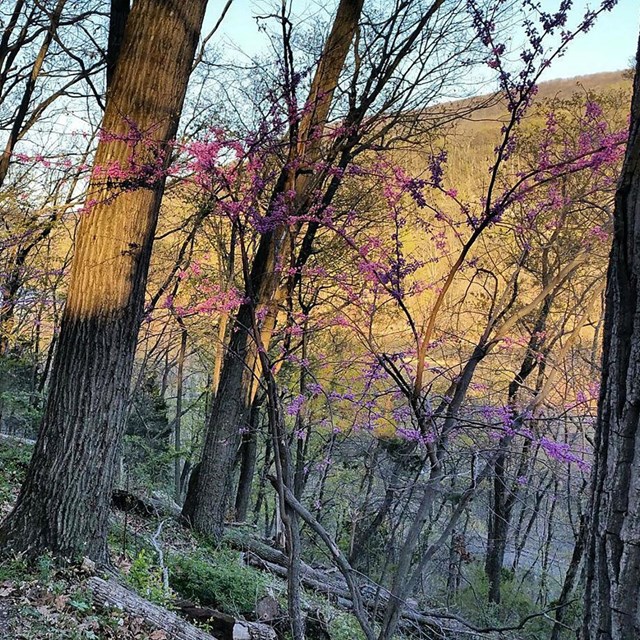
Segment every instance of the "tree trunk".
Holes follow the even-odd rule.
[[[376,515],[366,527],[357,527],[354,542],[351,548],[349,559],[350,564],[355,567],[359,567],[359,560],[366,550],[369,542],[378,531],[391,509],[402,489],[401,476],[407,465],[406,458],[412,453],[415,448],[414,444],[410,442],[402,445],[407,452],[406,457],[401,450],[399,457],[395,461],[391,473],[389,482],[386,488],[383,502],[376,510]]]
[[[94,601],[102,607],[119,609],[134,617],[141,619],[152,628],[162,630],[176,640],[216,640],[213,636],[196,627],[165,608],[152,603],[122,586],[114,581],[106,581],[98,577],[93,577],[88,580],[87,586],[93,595]]]
[[[111,0],[110,2],[108,46],[107,47],[106,58],[107,92],[112,83],[121,49],[127,21],[130,11],[130,4],[129,0]]]
[[[65,557],[88,556],[101,563],[108,560],[106,537],[110,498],[118,449],[124,428],[124,415],[142,310],[151,249],[165,180],[163,176],[170,150],[168,144],[175,135],[207,0],[184,3],[177,0],[138,0],[130,13],[102,127],[108,133],[98,146],[94,167],[129,166],[132,150],[128,142],[118,138],[130,136],[132,124],[151,138],[149,143],[153,150],[145,160],[156,164],[158,172],[145,180],[128,179],[126,186],[106,182],[95,169],[87,196],[87,210],[79,224],[69,290],[51,376],[50,390],[36,448],[16,506],[0,529],[1,544],[34,557],[46,550]]]
[[[257,440],[260,409],[262,404],[257,397],[252,406],[249,431],[243,435],[243,440],[241,450],[241,455],[240,472],[235,504],[235,514],[237,522],[246,522],[248,515],[251,495],[251,491],[255,468],[257,452]]]
[[[19,140],[37,82],[50,46],[55,37],[66,0],[59,0],[51,15],[49,26],[32,67],[19,105],[14,118],[4,150],[0,156],[0,187],[4,184],[10,167],[10,162],[16,144]],[[22,247],[17,248],[15,258],[11,260],[5,284],[1,287],[0,310],[0,356],[6,354],[11,344],[11,337],[15,309],[18,299],[17,295],[22,285],[25,260],[32,245],[26,249]]]
[[[66,0],[58,0],[56,6],[52,12],[49,27],[46,33],[42,44],[35,59],[19,105],[3,152],[0,156],[0,186],[2,186],[6,178],[14,148],[20,136],[25,119],[27,115],[36,84],[39,77],[50,46],[55,37]]]
[[[614,233],[607,280],[601,391],[598,408],[589,528],[591,533],[586,558],[586,588],[582,637],[591,640],[607,639],[618,640],[640,637],[640,526],[640,339],[640,106],[640,47],[639,43],[628,146],[615,198]]]
[[[493,491],[489,519],[487,538],[487,550],[485,562],[485,572],[488,579],[488,601],[499,605],[501,598],[501,578],[509,526],[510,515],[507,511],[507,483],[505,471],[507,452],[500,443],[501,450],[494,466]]]
[[[178,317],[178,322],[181,328],[181,338],[178,359],[176,399],[176,414],[174,424],[174,446],[175,450],[174,455],[174,498],[180,504],[182,497],[182,486],[181,479],[182,475],[181,450],[181,434],[182,414],[184,371],[184,364],[186,356],[188,333],[185,325],[182,319]]]
[[[233,484],[233,469],[242,429],[248,428],[250,408],[257,388],[258,370],[257,336],[252,336],[251,316],[255,309],[267,307],[268,311],[264,324],[260,328],[262,343],[268,348],[277,315],[278,298],[282,293],[278,263],[287,265],[290,248],[290,232],[287,226],[280,225],[262,235],[252,266],[247,288],[253,292],[252,298],[240,307],[231,332],[231,341],[224,360],[218,389],[207,426],[201,466],[197,481],[191,485],[185,504],[184,517],[200,533],[219,537],[223,530],[227,507]],[[307,205],[309,176],[298,170],[294,176],[293,166],[297,163],[303,165],[316,159],[319,152],[322,131],[326,124],[334,92],[359,21],[363,0],[341,0],[312,83],[306,109],[298,128],[298,132],[289,150],[289,158],[274,189],[273,202],[277,201],[280,196],[291,191],[295,192],[293,209],[301,209]]]
[[[18,251],[17,257],[13,262],[10,272],[5,284],[0,291],[0,356],[7,355],[11,348],[15,309],[18,299],[18,293],[22,284],[24,262],[21,258],[21,251]]]
[[[555,611],[555,619],[550,640],[561,640],[564,626],[563,622],[565,618],[570,597],[573,592],[578,574],[578,570],[582,561],[587,534],[586,521],[585,517],[581,516],[577,539],[576,540],[570,563],[567,569],[558,601],[558,607]]]
[[[489,584],[488,601],[500,605],[502,572],[513,509],[520,492],[518,478],[526,473],[530,450],[530,441],[525,441],[521,452],[520,461],[512,483],[507,478],[508,447],[504,446],[509,438],[502,437],[499,443],[499,452],[494,468],[492,507],[489,514],[485,571]],[[509,384],[508,390],[507,405],[514,420],[519,420],[515,404],[519,389],[539,364],[538,356],[543,345],[547,319],[551,310],[554,296],[548,295],[544,300],[532,329],[525,354],[519,370]],[[549,283],[543,278],[543,287]]]

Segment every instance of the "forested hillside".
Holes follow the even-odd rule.
[[[0,5],[0,369],[0,638],[85,638],[342,640],[449,639],[595,640],[640,638],[639,466],[637,220],[640,211],[640,77],[633,69],[545,82],[540,77],[617,2],[604,0],[585,12],[566,1],[503,0],[340,0],[318,9],[316,22],[296,21],[296,2],[275,3],[256,18],[271,47],[257,56],[222,47],[219,30],[233,2],[161,0],[11,0]]]

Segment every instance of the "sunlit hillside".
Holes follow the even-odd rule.
[[[597,34],[625,14],[624,0],[576,3],[565,0],[384,0],[177,2],[161,0],[8,0],[0,9],[0,640],[606,640],[640,639],[640,408],[640,226],[640,68],[538,83],[556,73],[592,44],[601,68],[618,66],[629,35],[620,31],[620,51]]]

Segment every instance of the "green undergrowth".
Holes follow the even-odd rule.
[[[129,585],[146,598],[170,608],[172,601],[183,599],[193,602],[198,605],[211,607],[237,617],[254,618],[257,601],[267,595],[272,595],[278,600],[281,611],[285,614],[287,607],[286,583],[283,579],[260,571],[243,563],[241,553],[228,545],[233,540],[238,544],[250,531],[230,530],[225,536],[225,542],[217,544],[203,540],[176,539],[175,532],[167,532],[167,543],[165,547],[165,562],[169,572],[170,594],[164,594],[162,586],[162,570],[158,563],[157,554],[144,538],[129,536],[127,579]],[[328,600],[307,589],[302,589],[303,610],[313,619],[320,619],[332,640],[365,640],[355,616],[336,607]],[[122,528],[113,531],[112,538],[117,548],[122,549]],[[172,544],[183,547],[181,551],[172,551]],[[177,535],[189,536],[184,530]]]
[[[331,640],[365,640],[365,636],[361,629],[357,620],[353,615],[332,605],[329,600],[321,598],[314,593],[306,592],[307,605],[309,605],[310,611],[309,617],[314,618],[320,618],[326,628]],[[401,636],[397,636],[398,640],[402,640]]]
[[[32,451],[32,446],[11,441],[6,441],[0,438],[0,518],[9,509],[25,476]]]
[[[267,594],[268,580],[264,574],[243,564],[239,553],[229,549],[223,548],[215,551],[199,550],[190,555],[178,554],[171,555],[168,560],[170,585],[180,596],[234,615],[247,615],[255,611],[256,603]]]
[[[501,603],[497,605],[488,602],[489,587],[487,578],[480,564],[475,563],[468,569],[467,586],[458,593],[455,602],[456,607],[466,619],[481,626],[493,626],[497,628],[516,624],[528,617],[529,619],[523,630],[528,638],[547,640],[550,636],[553,625],[554,616],[551,612],[545,615],[540,615],[541,607],[539,600],[539,594],[531,589],[533,582],[521,575],[507,569],[503,570],[501,589]],[[563,622],[565,627],[561,633],[561,639],[568,640],[575,637],[575,633],[571,628],[581,616],[578,597],[567,608]],[[546,609],[553,610],[555,603],[550,601]]]
[[[205,606],[209,606],[232,615],[246,616],[252,613],[258,600],[267,593],[269,578],[263,573],[243,563],[239,552],[229,548],[226,544],[215,546],[195,539],[179,525],[172,523],[164,528],[162,538],[158,543],[163,550],[165,567],[168,571],[170,592],[165,592],[163,584],[163,569],[160,565],[158,555],[150,541],[157,523],[148,523],[145,534],[140,534],[140,522],[129,523],[119,520],[112,525],[109,541],[114,556],[118,557],[118,565],[126,577],[127,583],[145,598],[162,605],[170,605],[172,600],[183,599]]]

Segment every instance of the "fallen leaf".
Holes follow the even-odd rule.
[[[48,606],[42,605],[36,607],[36,609],[43,617],[48,618],[50,617],[52,613]]]
[[[67,604],[69,600],[69,596],[63,594],[56,597],[53,603],[54,606],[57,611],[62,611],[65,607]]]

